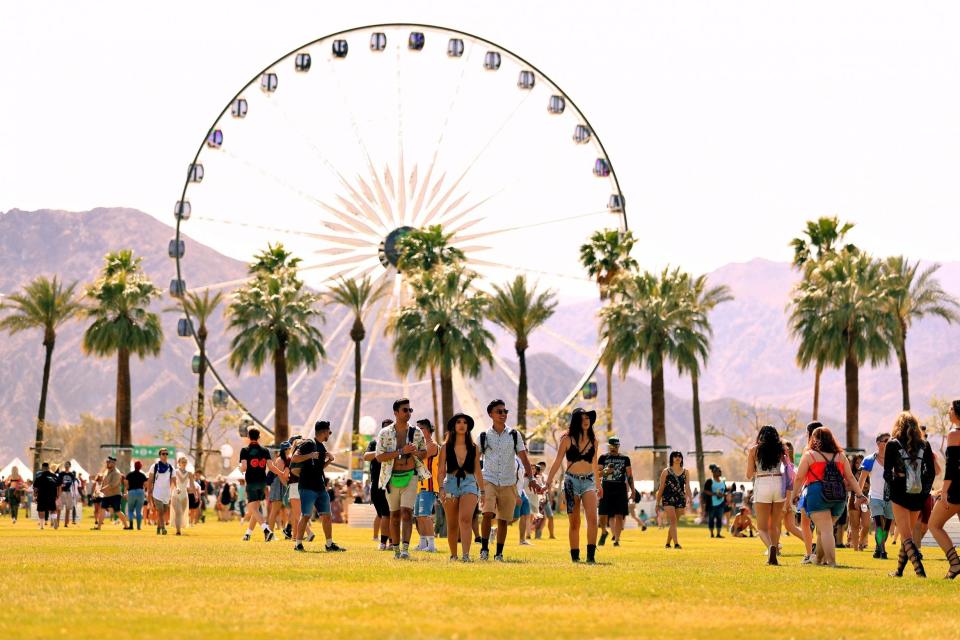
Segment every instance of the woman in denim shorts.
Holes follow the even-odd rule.
[[[440,488],[440,498],[445,512],[447,524],[447,536],[451,561],[458,560],[457,538],[462,538],[462,562],[471,562],[470,551],[472,540],[471,530],[474,512],[479,500],[482,481],[478,447],[474,443],[471,433],[474,426],[474,419],[466,414],[458,413],[447,422],[445,442],[440,449],[437,470],[445,470],[445,478]]]
[[[566,461],[566,468],[563,484],[569,521],[570,556],[573,562],[579,562],[579,551],[580,510],[582,505],[586,515],[587,525],[587,563],[595,564],[598,516],[597,509],[599,499],[602,495],[601,478],[598,471],[597,461],[599,449],[598,443],[593,427],[596,420],[596,412],[577,408],[572,413],[568,431],[561,439],[555,460],[548,475],[547,486],[551,487],[554,479],[562,464]]]

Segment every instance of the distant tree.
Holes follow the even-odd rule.
[[[459,249],[450,244],[453,234],[445,233],[441,225],[433,225],[420,229],[412,229],[400,237],[397,243],[398,260],[397,264],[398,270],[404,273],[429,271],[438,266],[449,266],[464,262],[465,254]]]
[[[227,436],[232,433],[236,433],[242,416],[235,408],[217,406],[209,399],[204,411],[195,411],[196,399],[177,406],[174,410],[164,414],[163,418],[167,426],[160,431],[161,442],[174,446],[181,451],[195,450],[198,445],[204,453],[218,449],[223,444],[227,442]],[[204,471],[203,458],[195,458],[195,466],[197,470]],[[205,420],[202,424],[198,422],[198,416]]]
[[[731,424],[723,425],[708,424],[704,434],[710,437],[722,438],[733,444],[738,451],[745,455],[756,440],[757,433],[762,426],[772,425],[779,431],[782,439],[789,441],[802,432],[806,427],[800,423],[799,411],[782,407],[764,407],[754,404],[747,406],[737,402],[730,402]],[[803,447],[795,443],[795,450],[800,451]]]
[[[116,439],[116,426],[114,420],[107,418],[99,418],[83,412],[78,423],[48,423],[47,440],[50,447],[60,451],[50,458],[61,462],[74,459],[91,474],[95,476],[104,463],[107,454],[100,445],[111,443]],[[86,482],[92,478],[84,478]]]
[[[927,437],[930,442],[934,443],[933,437],[939,436],[939,448],[941,453],[944,453],[945,442],[947,434],[953,427],[949,417],[951,401],[945,398],[935,395],[929,400],[930,417],[926,419],[924,423],[927,428]]]
[[[22,331],[40,329],[43,333],[43,344],[45,352],[40,399],[36,427],[33,467],[34,475],[40,471],[44,445],[44,426],[52,360],[57,330],[62,324],[75,317],[82,311],[82,306],[75,296],[76,282],[66,287],[55,276],[51,279],[41,275],[25,286],[21,292],[7,296],[0,306],[0,311],[9,311],[8,315],[0,319],[0,330],[4,330],[12,335]]]

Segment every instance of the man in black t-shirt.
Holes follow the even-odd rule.
[[[290,461],[300,465],[299,484],[300,504],[301,508],[300,519],[296,531],[295,551],[304,551],[302,541],[304,532],[315,508],[320,517],[326,541],[325,550],[329,552],[346,551],[333,541],[330,498],[326,485],[324,470],[327,464],[334,461],[334,456],[328,453],[324,444],[330,437],[330,425],[328,421],[318,421],[315,425],[315,437],[300,441]]]
[[[389,541],[390,511],[385,490],[379,486],[379,478],[382,464],[376,459],[376,437],[374,437],[369,444],[363,457],[370,464],[369,469],[371,488],[370,494],[372,503],[375,507],[377,515],[374,520],[373,528],[375,540],[379,533],[379,549],[382,551],[390,549]],[[382,421],[381,428],[390,425],[393,420],[387,419]]]
[[[599,506],[600,525],[602,532],[598,544],[603,546],[608,535],[607,528],[609,523],[612,530],[613,546],[619,546],[621,533],[623,529],[625,516],[629,513],[629,496],[633,489],[633,480],[630,457],[620,454],[619,450],[620,442],[618,438],[612,436],[608,441],[608,453],[600,456],[598,462],[602,479],[603,496],[600,501]]]
[[[61,470],[57,473],[58,485],[58,497],[60,505],[55,519],[55,523],[60,509],[64,511],[63,522],[64,529],[68,527],[71,520],[76,524],[76,515],[74,511],[75,503],[75,497],[73,491],[74,486],[77,482],[77,478],[75,473],[71,471],[71,462],[67,461],[63,463]]]
[[[274,539],[274,535],[267,525],[260,511],[260,503],[266,499],[266,478],[267,466],[271,458],[269,450],[259,444],[260,431],[252,427],[248,432],[249,443],[247,447],[242,448],[240,454],[240,469],[244,473],[247,497],[248,527],[243,537],[244,542],[250,540],[254,528],[258,523],[263,531],[265,541],[269,542]]]
[[[59,487],[59,483],[56,475],[49,470],[49,463],[43,461],[41,471],[35,476],[33,486],[39,522],[39,528],[42,530],[46,521],[49,516],[55,516],[57,511],[56,501]]]

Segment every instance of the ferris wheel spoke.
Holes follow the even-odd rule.
[[[469,241],[499,235],[516,231],[531,229],[553,225],[580,219],[609,214],[608,210],[600,210],[592,212],[559,218],[552,220],[547,220],[528,224],[502,228],[456,237],[460,241]]]
[[[521,274],[530,273],[534,273],[545,276],[587,282],[593,282],[590,278],[557,272],[553,272],[537,269],[513,265],[481,259],[472,259],[468,262],[473,265],[501,269],[515,272]]]
[[[196,216],[195,219],[206,222],[243,227],[316,239],[326,240],[332,242],[340,243],[360,248],[366,248],[370,246],[370,239],[363,240],[353,236],[348,236],[332,235],[328,233],[320,233],[287,229],[237,221],[234,221],[206,216]]]

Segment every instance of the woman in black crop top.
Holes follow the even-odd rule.
[[[468,415],[460,413],[455,415],[447,422],[445,441],[440,449],[437,469],[445,469],[446,475],[439,492],[447,520],[447,538],[450,550],[450,561],[458,560],[457,549],[458,538],[462,538],[462,562],[471,562],[470,554],[473,514],[478,503],[482,479],[478,451],[471,434],[474,424],[473,418]]]
[[[946,437],[946,454],[945,475],[940,498],[934,508],[929,521],[929,530],[945,554],[950,564],[946,578],[953,579],[960,575],[960,558],[950,536],[944,529],[945,523],[960,512],[960,400],[954,400],[952,404],[949,416],[952,426]]]
[[[569,522],[569,538],[571,559],[575,562],[579,562],[579,545],[580,511],[582,505],[586,516],[587,524],[587,563],[595,563],[598,518],[597,507],[599,498],[602,494],[601,478],[597,464],[598,445],[593,426],[596,420],[596,412],[577,408],[572,412],[569,430],[561,439],[557,453],[547,479],[547,488],[552,487],[553,481],[562,464],[566,460],[566,470],[563,483]]]
[[[656,501],[658,508],[662,509],[667,515],[669,523],[668,534],[665,548],[671,548],[671,540],[675,549],[681,549],[677,536],[677,526],[679,517],[684,513],[686,506],[692,502],[687,473],[683,466],[683,454],[678,451],[672,451],[669,456],[669,466],[663,470],[660,476]]]

